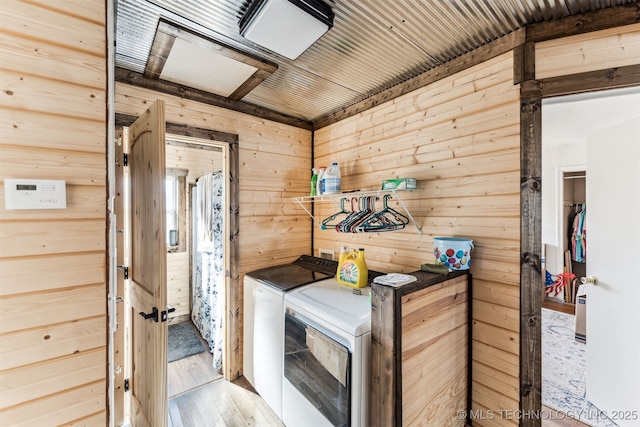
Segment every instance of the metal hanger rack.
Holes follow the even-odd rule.
[[[311,202],[323,202],[330,201],[335,203],[337,207],[340,207],[340,200],[344,198],[371,196],[375,196],[381,198],[385,195],[390,195],[397,200],[409,219],[411,223],[415,226],[418,231],[418,235],[422,236],[422,230],[409,211],[404,202],[399,195],[399,191],[417,191],[415,190],[364,190],[362,191],[354,191],[350,192],[326,194],[318,196],[308,196],[294,197],[293,200],[302,207],[302,208],[321,229],[326,229],[323,226],[321,221],[314,216],[310,209]]]

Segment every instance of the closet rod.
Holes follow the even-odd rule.
[[[586,175],[580,175],[578,176],[565,176],[564,179],[573,179],[582,178],[586,178]]]

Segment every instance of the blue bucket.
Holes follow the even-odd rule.
[[[440,265],[444,265],[453,270],[469,270],[471,263],[471,252],[474,248],[472,239],[451,237],[434,237],[434,250],[435,264]]]

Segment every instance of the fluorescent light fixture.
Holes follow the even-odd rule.
[[[245,14],[240,21],[240,34],[246,38],[266,48],[293,60],[299,56],[332,27],[334,14],[330,7],[320,0],[255,0],[248,8]]]

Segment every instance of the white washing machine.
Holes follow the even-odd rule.
[[[244,307],[243,320],[244,329],[243,340],[244,350],[243,369],[244,375],[279,418],[282,418],[282,393],[284,333],[283,308],[283,298],[286,293],[300,286],[333,276],[337,268],[337,262],[310,256],[302,255],[292,263],[273,266],[246,273],[244,281]]]
[[[371,318],[370,287],[356,289],[340,284],[334,279],[327,279],[289,291],[284,298],[285,322],[285,341],[283,395],[283,422],[288,426],[368,426],[368,404],[370,377]]]

